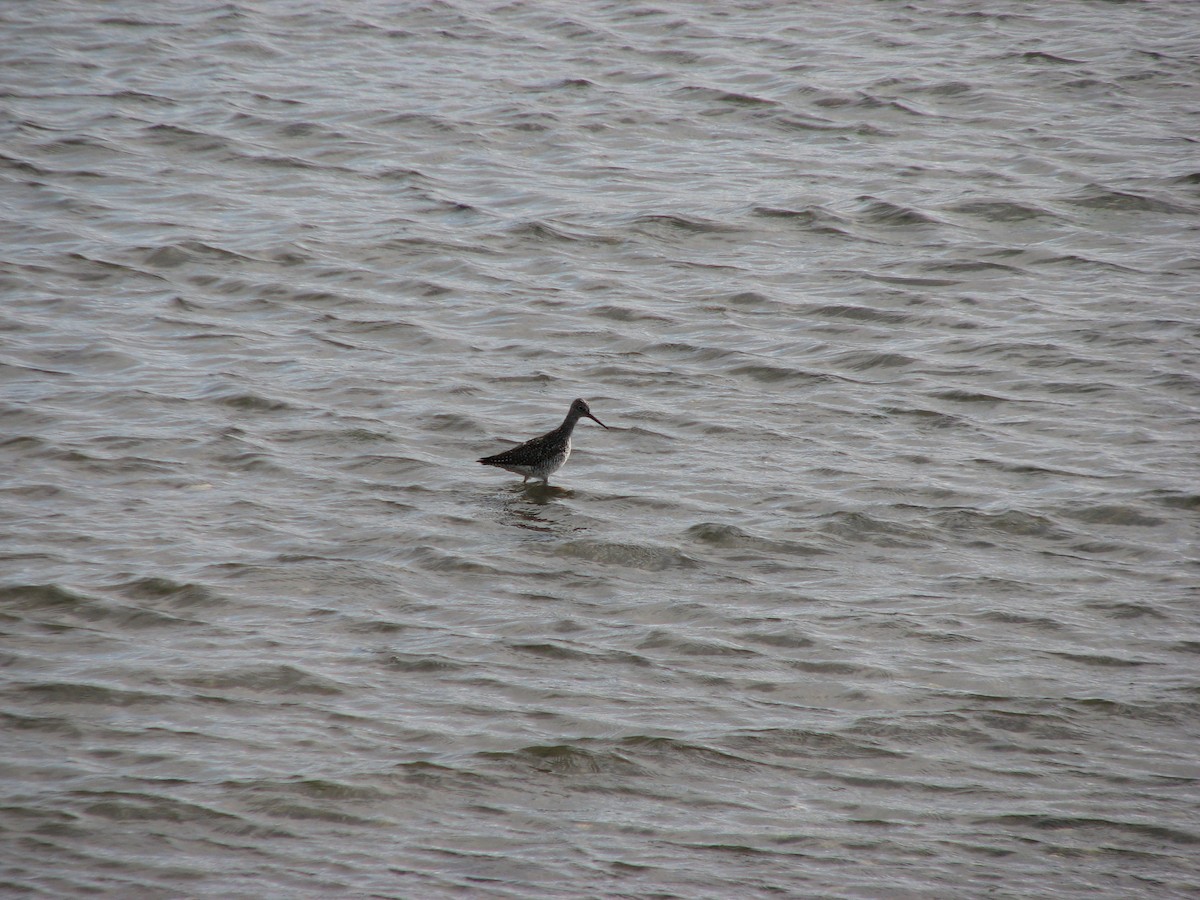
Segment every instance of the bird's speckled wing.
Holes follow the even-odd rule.
[[[516,465],[531,466],[536,465],[555,455],[564,448],[556,447],[556,444],[564,444],[557,431],[536,438],[497,454],[480,459],[478,462],[489,465]]]

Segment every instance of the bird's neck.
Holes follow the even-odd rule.
[[[570,435],[582,414],[571,409],[568,413],[558,431]]]

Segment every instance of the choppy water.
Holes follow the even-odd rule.
[[[1194,3],[550,2],[204,3],[9,3],[0,8],[1,371],[2,883],[6,895],[158,897],[1193,897],[1200,888],[1200,575],[1196,555],[1200,424],[1199,14]],[[556,425],[577,395],[613,430],[582,423],[572,459],[547,491],[473,461]]]

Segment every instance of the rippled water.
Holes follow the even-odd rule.
[[[9,3],[0,8],[1,371],[2,887],[8,895],[158,897],[1193,897],[1200,888],[1200,571],[1196,556],[1200,422],[1200,176],[1196,6],[1192,3],[548,2],[204,3]],[[612,429],[581,423],[572,460],[544,489],[474,461],[555,426],[577,395]]]

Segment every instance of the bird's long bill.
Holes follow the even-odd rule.
[[[585,413],[586,416],[599,424],[608,431],[608,427],[593,415],[590,413]]]

